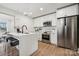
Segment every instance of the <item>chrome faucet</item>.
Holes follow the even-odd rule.
[[[22,27],[22,34],[23,32],[23,28],[25,27],[27,31],[27,27],[28,26],[24,25]]]

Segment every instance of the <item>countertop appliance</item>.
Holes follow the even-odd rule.
[[[79,32],[79,16],[70,16],[68,17],[58,18],[57,23],[58,21],[57,25],[58,23],[57,28],[57,45],[61,47],[68,48],[74,50],[78,50],[79,45],[78,41],[79,43],[79,36],[78,38]]]

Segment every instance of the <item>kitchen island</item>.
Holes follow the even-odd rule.
[[[19,41],[19,55],[22,56],[28,56],[35,52],[38,48],[38,41],[36,37],[36,34],[34,33],[25,34],[19,33],[10,33],[8,34],[18,39]]]

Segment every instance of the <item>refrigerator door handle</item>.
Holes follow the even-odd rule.
[[[66,27],[66,18],[64,18],[64,24]]]

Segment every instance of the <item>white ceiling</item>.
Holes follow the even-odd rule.
[[[32,17],[35,17],[49,13],[54,12],[57,10],[55,9],[68,5],[72,3],[0,3],[0,5],[1,5],[8,8],[15,10],[23,14],[24,12],[28,13],[28,14],[32,12],[33,13],[29,15]],[[45,9],[42,11],[40,11],[40,7],[41,8]]]

